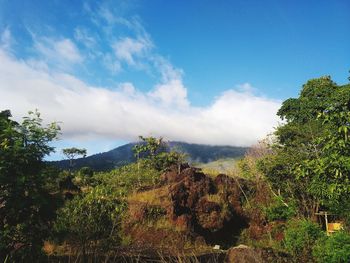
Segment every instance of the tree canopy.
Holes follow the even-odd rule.
[[[283,102],[277,114],[286,122],[275,131],[277,142],[273,147],[275,154],[265,159],[262,163],[262,168],[274,187],[281,189],[283,194],[299,200],[300,209],[304,215],[312,217],[319,207],[327,205],[331,206],[344,201],[344,197],[350,193],[349,177],[350,173],[350,145],[348,132],[350,121],[350,85],[339,86],[334,82],[328,76],[310,80],[303,86],[299,98],[292,98]]]
[[[0,261],[6,257],[13,260],[22,260],[24,256],[29,261],[40,254],[43,239],[47,232],[48,227],[47,222],[55,215],[52,212],[50,201],[53,200],[44,187],[45,183],[44,172],[46,166],[42,159],[55,149],[49,143],[56,138],[60,129],[56,123],[52,123],[45,127],[42,124],[39,112],[29,112],[29,116],[25,117],[22,123],[11,120],[11,114],[9,110],[0,112],[0,237]]]

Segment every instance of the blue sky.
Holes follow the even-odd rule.
[[[61,121],[62,131],[61,140],[55,143],[59,153],[50,158],[60,158],[59,150],[63,147],[73,146],[86,147],[90,154],[107,150],[126,142],[136,140],[138,135],[163,136],[168,139],[213,144],[250,145],[261,139],[277,125],[276,111],[284,99],[297,96],[303,83],[312,78],[330,74],[338,84],[346,83],[350,66],[350,1],[263,1],[198,1],[168,1],[160,0],[138,1],[37,1],[0,0],[0,108],[10,108],[17,120],[28,111],[38,107],[46,121]]]

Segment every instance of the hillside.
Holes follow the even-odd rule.
[[[206,163],[223,158],[238,158],[243,157],[248,148],[246,147],[224,146],[216,146],[197,144],[190,144],[188,143],[171,141],[169,144],[170,148],[187,154],[189,163]],[[78,158],[75,162],[74,168],[78,169],[86,166],[91,168],[96,171],[102,171],[109,170],[134,161],[135,159],[132,149],[135,143],[130,143],[106,152],[93,155],[83,158]],[[64,160],[60,161],[50,162],[59,168],[63,169],[67,169],[69,165],[69,160]]]

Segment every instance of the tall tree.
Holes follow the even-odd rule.
[[[57,137],[59,131],[59,127],[55,122],[43,128],[41,116],[37,111],[33,112],[29,112],[29,116],[24,118],[23,122],[20,124],[12,120],[10,110],[0,112],[0,261],[3,261],[6,257],[11,261],[35,261],[41,251],[43,240],[47,233],[48,225],[48,221],[54,216],[54,212],[50,203],[51,197],[44,188],[45,182],[44,171],[45,165],[43,158],[55,149],[48,144]]]
[[[350,172],[349,166],[345,164],[349,159],[347,132],[350,121],[349,117],[350,93],[349,85],[339,86],[328,76],[310,80],[303,86],[299,97],[286,100],[278,112],[279,116],[286,122],[276,129],[277,142],[273,147],[275,154],[264,160],[261,166],[275,188],[281,189],[282,193],[298,200],[300,205],[300,211],[304,216],[313,217],[321,204],[325,205],[330,200],[337,201],[341,195],[348,192],[349,183],[348,179]]]

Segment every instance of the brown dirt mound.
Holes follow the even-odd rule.
[[[194,244],[199,243],[204,244],[203,240],[210,245],[232,243],[241,230],[247,225],[247,220],[243,215],[241,203],[243,199],[241,188],[248,183],[241,179],[234,179],[228,176],[222,174],[217,176],[214,180],[205,174],[199,169],[185,165],[179,167],[175,167],[164,173],[161,177],[161,186],[152,190],[136,193],[129,198],[129,210],[125,220],[123,229],[131,238],[135,242],[163,246],[167,236],[174,238],[180,244],[177,246],[184,246],[190,243]]]

